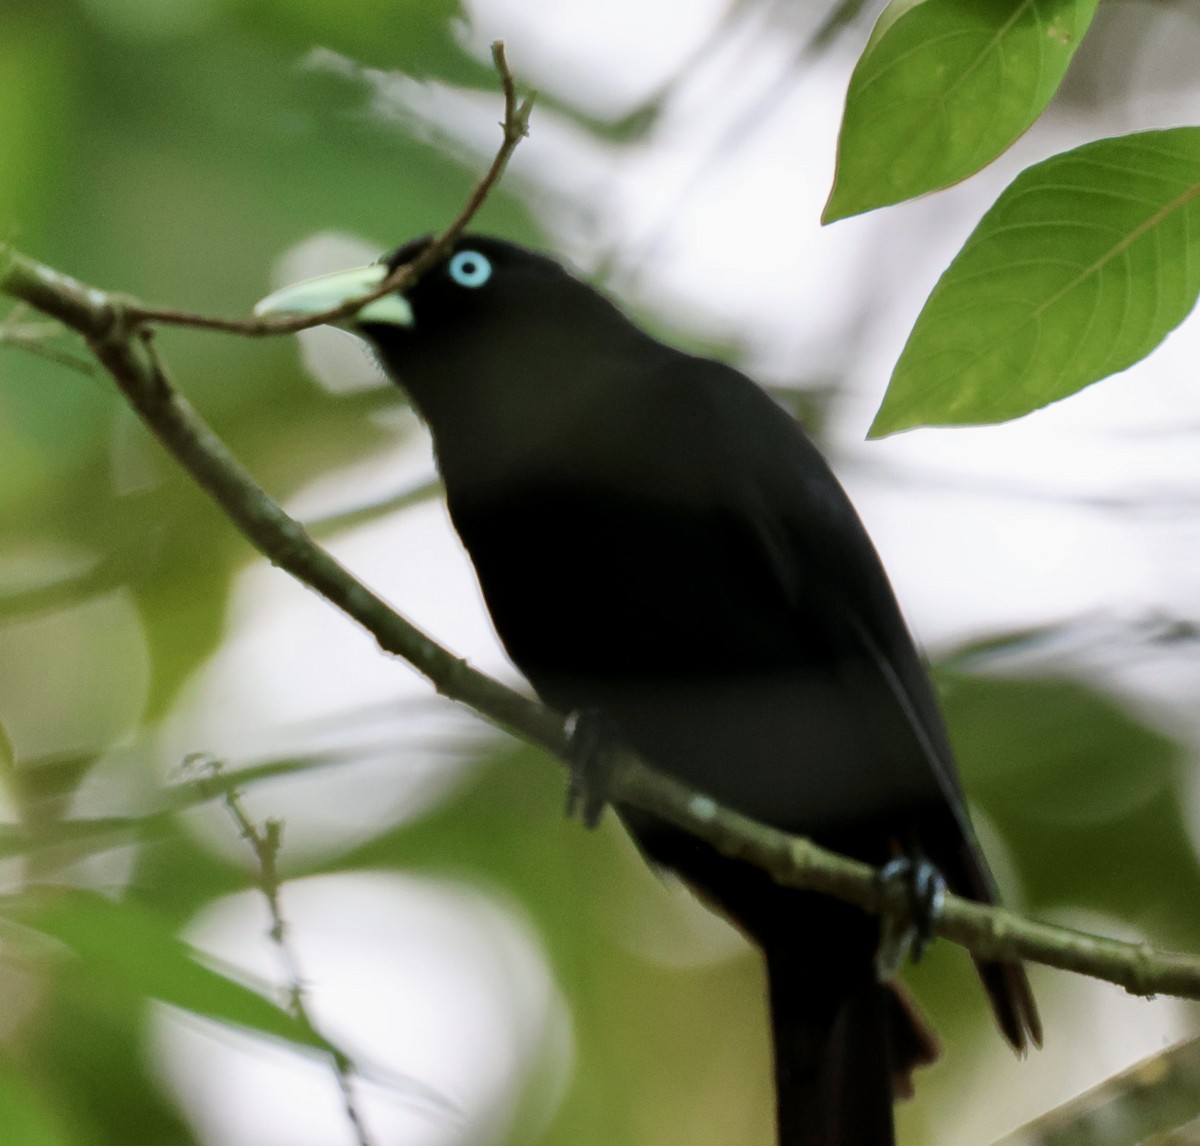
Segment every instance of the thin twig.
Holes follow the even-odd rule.
[[[281,906],[281,881],[277,863],[282,841],[283,822],[273,818],[265,820],[261,830],[242,807],[239,789],[227,785],[221,794],[222,801],[236,823],[239,833],[252,849],[258,864],[258,885],[267,903],[271,922],[268,934],[279,954],[285,977],[285,1004],[290,1013],[310,1031],[319,1034],[307,1007],[305,991],[296,954],[289,941],[288,928]],[[335,1050],[331,1056],[345,1114],[354,1132],[358,1146],[372,1146],[354,1091],[355,1066],[344,1054]],[[190,765],[200,764],[211,779],[222,779],[222,766],[220,761],[210,757],[191,759]]]
[[[221,797],[228,788],[246,789],[260,783],[334,768],[355,766],[367,760],[386,759],[395,765],[403,761],[407,753],[420,752],[425,760],[441,755],[451,763],[461,762],[465,753],[453,745],[445,745],[435,735],[424,745],[420,740],[407,740],[398,747],[394,736],[383,735],[376,741],[355,745],[350,749],[330,749],[294,754],[250,763],[218,777],[207,776],[202,784],[171,785],[157,791],[153,803],[137,815],[55,819],[32,826],[26,823],[0,823],[0,859],[33,854],[41,850],[70,844],[77,854],[93,854],[111,849],[116,839],[143,841],[158,839],[170,833],[177,824],[179,814]],[[31,768],[56,762],[54,757],[23,762]],[[0,728],[0,760],[4,759],[2,733]],[[417,1089],[417,1085],[405,1080],[407,1089]],[[416,703],[431,703],[414,697]]]
[[[123,320],[133,325],[152,323],[226,332],[253,337],[287,334],[337,321],[352,315],[372,301],[392,292],[402,292],[414,285],[425,272],[443,258],[480,209],[501,178],[516,147],[528,134],[529,119],[537,92],[531,91],[522,101],[518,100],[514,78],[508,65],[503,42],[498,40],[492,46],[493,61],[500,78],[505,104],[502,142],[486,173],[476,185],[459,215],[412,260],[396,267],[383,282],[369,292],[317,313],[302,316],[240,319],[216,317],[168,308],[150,306],[132,299],[123,299]]]
[[[326,537],[350,528],[368,523],[437,498],[442,493],[443,487],[439,478],[430,478],[383,499],[307,521],[307,529],[316,537]]]
[[[93,362],[48,344],[50,340],[62,335],[63,329],[58,323],[20,321],[21,314],[27,309],[26,304],[20,304],[12,309],[0,323],[0,346],[23,350],[72,369],[91,377],[96,377],[97,371]]]

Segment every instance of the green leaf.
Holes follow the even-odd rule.
[[[827,223],[949,186],[980,170],[1010,146],[1037,119],[1054,94],[1095,13],[1097,0],[927,0],[914,6],[911,0],[892,0],[851,78],[839,140],[835,181],[822,220]]]
[[[336,1054],[333,1047],[303,1023],[259,993],[202,963],[194,950],[177,938],[162,921],[129,901],[115,902],[96,894],[77,891],[55,891],[28,899],[8,912],[11,918],[62,943],[81,960],[82,970],[106,989],[114,989],[144,999],[156,999],[202,1016],[247,1028],[308,1048]]]
[[[970,793],[995,810],[1000,807],[1006,819],[1013,817],[1064,826],[1100,825],[1124,818],[1174,785],[1181,754],[1177,744],[1086,683],[1063,678],[995,678],[944,673],[938,674],[952,739]]]
[[[55,179],[60,177],[71,126],[71,104],[77,88],[77,77],[70,67],[70,53],[64,22],[51,10],[44,10],[37,16],[14,9],[0,12],[0,230],[7,239],[18,222],[26,234],[30,226],[47,215],[47,204],[54,201]]]
[[[241,0],[233,5],[238,16],[284,46],[305,54],[316,44],[375,67],[459,83],[495,86],[495,74],[489,65],[473,58],[463,45],[455,30],[467,20],[460,0],[357,0],[352,4],[334,4],[326,0]]]
[[[1200,291],[1200,128],[1186,127],[1102,140],[1054,157],[1021,173],[989,210],[931,293],[903,350],[870,433],[873,438],[919,425],[992,423],[1014,418],[1069,395],[1144,358],[1190,312]]]
[[[69,1133],[61,1118],[52,1108],[50,1103],[31,1086],[30,1080],[17,1074],[6,1060],[0,1059],[0,1141],[28,1146],[77,1146],[80,1140],[79,1135]]]
[[[1194,906],[1200,899],[1200,866],[1185,814],[1188,752],[1122,704],[1083,681],[1048,677],[990,677],[939,672],[947,721],[968,794],[1008,844],[1026,903],[1034,909],[1065,905],[1097,911],[1132,923],[1154,943],[1182,949],[1194,949],[1200,929]]]

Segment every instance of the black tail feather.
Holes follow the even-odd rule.
[[[974,959],[975,966],[988,996],[998,1025],[1005,1038],[1020,1055],[1026,1053],[1032,1045],[1041,1048],[1043,1035],[1042,1024],[1023,964]],[[953,890],[983,903],[998,904],[999,898],[995,884],[977,847],[970,839],[964,839],[958,850],[956,870],[944,872]]]
[[[988,996],[998,1025],[1006,1039],[1019,1054],[1024,1055],[1032,1046],[1041,1048],[1043,1035],[1042,1024],[1024,967],[1019,963],[985,961],[975,958],[975,966]]]
[[[912,1095],[911,1071],[937,1059],[937,1040],[909,997],[897,987],[874,980],[869,963],[846,991],[829,982],[830,991],[815,990],[811,980],[806,982],[806,960],[787,949],[766,952],[775,1050],[779,1146],[894,1146],[892,1100]]]

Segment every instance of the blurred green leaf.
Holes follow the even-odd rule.
[[[1099,141],[1054,157],[1023,172],[988,211],[931,293],[904,348],[870,432],[875,437],[920,425],[989,423],[1014,418],[1070,394],[1143,358],[1188,315],[1200,291],[1200,127],[1147,132]]]
[[[327,0],[241,0],[236,9],[246,24],[269,36],[276,43],[302,53],[316,46],[328,48],[377,68],[398,70],[420,77],[432,77],[458,83],[482,84],[495,83],[493,68],[475,59],[464,50],[455,30],[467,20],[460,0],[357,0],[352,4],[331,3]]]
[[[163,1088],[161,1077],[145,1048],[146,1010],[129,1004],[128,995],[81,978],[76,965],[45,960],[38,967],[39,1006],[34,1020],[21,1031],[18,1053],[23,1071],[70,1127],[70,1146],[129,1146],[133,1143],[191,1146],[196,1140]],[[17,1142],[0,1132],[0,1142]]]
[[[1000,678],[939,674],[946,716],[967,792],[1001,831],[1011,850],[1030,904],[1087,906],[1158,931],[1159,942],[1192,943],[1200,932],[1193,906],[1200,896],[1200,866],[1180,809],[1183,752],[1177,743],[1139,719],[1124,706],[1080,681],[1052,678]]]
[[[1,721],[0,724],[0,793],[11,800],[17,799],[16,786],[18,779],[15,769],[15,758],[10,740]]]
[[[954,184],[986,166],[1028,129],[1049,103],[1094,15],[1097,0],[922,0],[893,0],[851,76],[839,140],[835,180],[822,220],[827,223]]]
[[[7,771],[13,803],[19,811],[21,820],[28,825],[44,826],[53,823],[66,813],[72,799],[94,761],[94,756],[88,753],[77,753],[15,762]]]
[[[1169,738],[1137,720],[1114,701],[1083,683],[1068,679],[999,678],[956,676],[946,679],[943,697],[954,744],[973,794],[990,803],[1001,800],[1018,809],[1021,816],[1062,825],[1099,824],[1125,816],[1174,784],[1182,752]]]
[[[155,999],[205,1017],[244,1027],[307,1049],[333,1052],[333,1047],[303,1023],[260,994],[200,961],[196,952],[179,940],[163,922],[131,901],[114,901],[88,892],[62,890],[31,897],[8,910],[9,917],[62,943],[78,956],[87,975],[103,985],[144,1000]]]
[[[14,225],[23,230],[41,221],[57,197],[54,181],[59,177],[73,133],[69,130],[76,80],[71,64],[70,37],[54,11],[40,12],[18,4],[0,9],[0,235],[7,237]]]
[[[4,1059],[0,1057],[0,1141],[18,1146],[81,1146],[93,1140],[91,1136],[82,1134],[77,1126],[68,1130],[61,1117],[31,1084],[31,1080],[17,1073]]]

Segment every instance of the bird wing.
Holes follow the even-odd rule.
[[[720,470],[709,476],[715,487],[702,493],[743,522],[743,544],[754,547],[788,605],[798,647],[814,640],[823,642],[849,688],[860,688],[876,707],[887,707],[896,720],[885,722],[887,734],[908,739],[901,752],[928,773],[967,837],[973,838],[945,725],[926,669],[909,632],[880,559],[849,498],[825,460],[792,417],[758,387],[729,366],[698,358],[673,358],[659,365],[657,381],[667,404],[683,412],[671,419],[703,441]],[[712,450],[711,439],[720,440],[722,448]]]
[[[740,505],[755,504],[756,543],[791,606],[795,631],[803,637],[820,629],[852,681],[867,676],[878,689],[864,688],[863,696],[886,697],[899,721],[888,726],[892,735],[899,726],[909,741],[902,758],[934,780],[941,799],[914,822],[918,843],[941,870],[952,890],[984,903],[998,902],[998,892],[971,825],[946,726],[927,671],[908,630],[884,568],[852,504],[821,455],[790,416],[729,368],[695,360],[687,373],[694,380],[705,378],[710,415],[740,438],[757,438],[757,448],[729,450],[727,458],[752,458],[750,470],[735,474]],[[1018,1053],[1042,1042],[1042,1027],[1028,982],[1021,964],[974,959],[1003,1034]],[[747,500],[747,485],[757,492]]]

